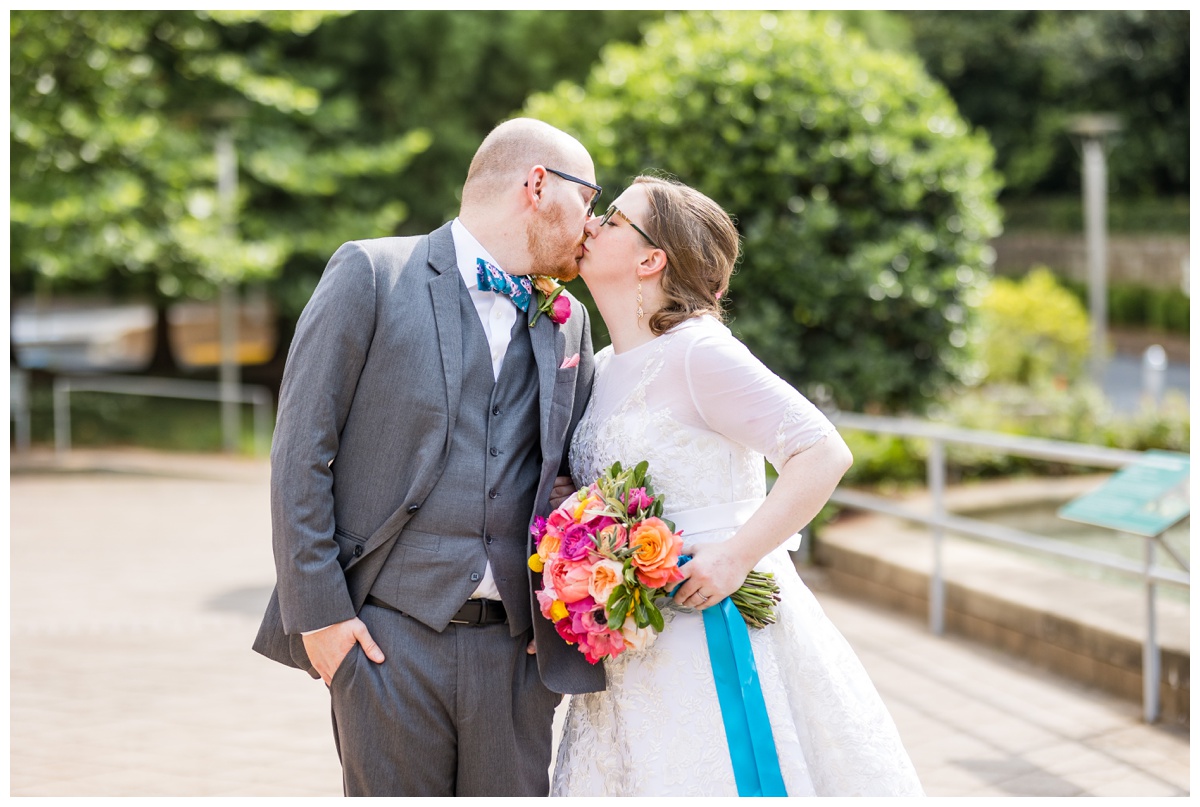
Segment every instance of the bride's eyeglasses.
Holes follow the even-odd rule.
[[[618,215],[653,246],[658,249],[663,249],[658,245],[648,235],[625,214],[616,207],[615,204],[610,204],[600,221],[598,225],[603,226],[607,224],[614,214]]]

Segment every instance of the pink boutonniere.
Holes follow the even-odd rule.
[[[545,312],[549,318],[557,324],[562,325],[568,320],[571,314],[571,305],[569,299],[560,296],[565,289],[552,278],[545,276],[532,276],[532,283],[540,301],[535,314],[530,323],[532,328],[540,315]]]

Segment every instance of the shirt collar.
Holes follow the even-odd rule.
[[[477,288],[477,259],[482,258],[495,266],[500,266],[491,255],[466,228],[458,217],[451,222],[451,229],[458,268],[464,283],[470,291]]]

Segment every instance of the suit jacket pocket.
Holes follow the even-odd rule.
[[[362,547],[368,539],[340,528],[335,528],[334,537],[339,549],[338,556],[339,565],[344,569],[356,556],[362,554]]]

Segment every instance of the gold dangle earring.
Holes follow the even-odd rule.
[[[643,301],[641,281],[639,279],[637,295],[637,314],[639,327],[644,314],[643,307],[642,305]]]

